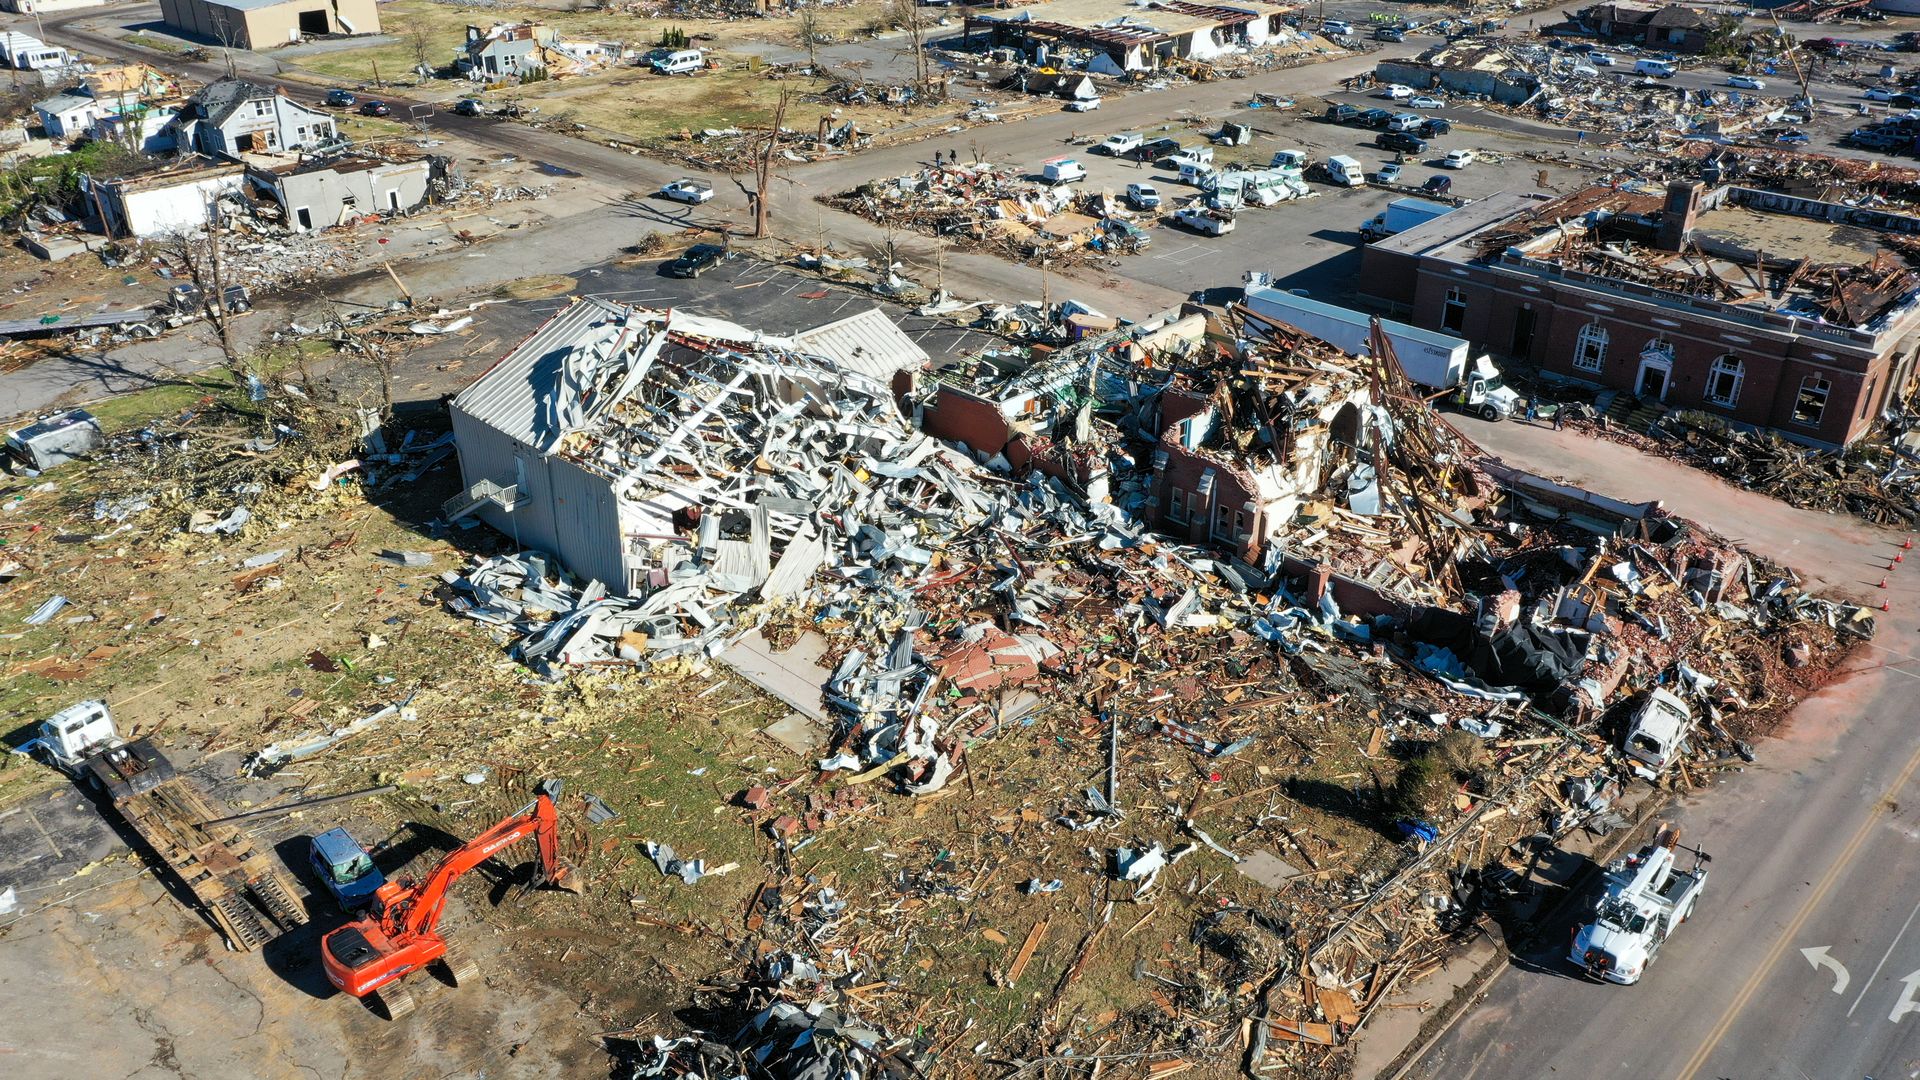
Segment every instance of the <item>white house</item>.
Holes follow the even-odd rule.
[[[106,111],[103,103],[83,93],[72,91],[64,91],[35,104],[34,110],[49,138],[60,140],[75,139],[85,133],[94,120]]]
[[[213,207],[222,196],[244,190],[246,167],[240,164],[198,160],[186,166],[116,179],[98,180],[82,175],[80,183],[82,194],[103,218],[103,231],[109,236],[147,239],[203,229],[211,220]]]
[[[337,141],[338,135],[333,116],[297,103],[282,93],[235,78],[224,78],[196,92],[179,113],[173,126],[181,132],[180,144],[212,156],[238,160],[242,154],[272,154],[299,150]]]

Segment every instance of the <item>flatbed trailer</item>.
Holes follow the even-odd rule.
[[[231,821],[233,814],[178,771],[150,738],[121,739],[105,701],[92,700],[63,709],[41,725],[39,737],[31,744],[46,753],[58,767],[100,791],[193,897],[197,905],[236,951],[249,951],[309,920],[296,886],[277,858]]]
[[[232,813],[196,788],[189,779],[175,775],[161,781],[145,791],[115,797],[114,806],[157,856],[192,893],[201,909],[236,951],[249,951],[309,920],[294,883],[270,851],[264,850],[238,826],[205,824]]]

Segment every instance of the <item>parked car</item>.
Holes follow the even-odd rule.
[[[1920,97],[1910,93],[1896,93],[1889,100],[1889,104],[1896,108],[1909,109],[1920,107]]]
[[[669,199],[694,204],[704,203],[715,197],[712,185],[708,181],[692,178],[681,178],[667,184],[658,192],[660,196]]]
[[[1451,190],[1452,179],[1449,175],[1437,174],[1428,178],[1422,186],[1422,191],[1431,194],[1444,194]]]
[[[1336,104],[1328,106],[1324,118],[1328,121],[1339,124],[1349,123],[1361,114],[1361,110],[1351,104]]]
[[[1129,183],[1125,189],[1124,198],[1135,210],[1146,211],[1156,209],[1161,205],[1162,199],[1156,187],[1148,183]]]
[[[1402,84],[1389,83],[1379,89],[1374,96],[1396,101],[1410,98],[1414,96],[1414,90]]]
[[[1075,99],[1068,102],[1065,106],[1065,111],[1084,113],[1099,109],[1102,100],[1098,97]]]
[[[385,877],[362,846],[343,828],[334,828],[313,837],[310,842],[308,857],[310,867],[343,911],[351,913],[370,903],[374,894],[385,882]]]
[[[1462,169],[1472,164],[1476,159],[1475,151],[1468,149],[1457,149],[1448,152],[1441,162],[1442,167],[1453,169]]]
[[[1415,130],[1422,124],[1425,118],[1413,113],[1402,113],[1391,116],[1385,126],[1387,131],[1406,132]]]
[[[1594,51],[1588,53],[1587,62],[1597,67],[1614,66],[1617,62],[1614,57],[1607,53]]]
[[[1382,132],[1375,137],[1375,145],[1379,148],[1407,153],[1420,154],[1426,150],[1426,142],[1416,136],[1403,132]]]
[[[1733,75],[1726,80],[1726,85],[1735,88],[1758,91],[1766,89],[1766,83],[1761,79],[1745,75]]]
[[[468,117],[479,117],[485,114],[484,104],[479,100],[472,98],[465,98],[458,101],[452,111],[457,115]]]
[[[1438,109],[1446,107],[1446,102],[1441,99],[1426,95],[1417,95],[1407,102],[1408,107],[1415,109]]]
[[[1396,43],[1405,42],[1405,33],[1400,29],[1389,27],[1382,27],[1374,32],[1373,37],[1377,41]]]
[[[1442,118],[1425,118],[1419,127],[1414,132],[1424,138],[1431,139],[1437,136],[1451,133],[1451,122]]]
[[[325,105],[333,107],[350,108],[357,104],[358,100],[357,95],[346,89],[335,88],[328,91],[323,100]]]
[[[1869,88],[1863,92],[1863,98],[1869,101],[1882,102],[1889,102],[1894,96],[1894,92],[1883,88]]]
[[[1810,143],[1810,139],[1804,131],[1789,128],[1776,130],[1771,132],[1774,142],[1786,145],[1806,145]]]
[[[1574,76],[1597,77],[1601,74],[1598,69],[1590,65],[1582,64],[1572,66],[1570,70]]]
[[[1375,182],[1381,184],[1398,184],[1402,174],[1402,166],[1398,163],[1387,163],[1382,166],[1376,175]]]
[[[726,249],[716,244],[701,243],[693,246],[679,257],[662,266],[662,273],[675,278],[697,278],[702,273],[718,265],[727,255]]]
[[[1093,149],[1111,156],[1121,156],[1142,146],[1145,138],[1140,134],[1133,132],[1121,132],[1109,136]]]
[[[377,117],[385,117],[391,115],[391,107],[383,101],[377,100],[368,100],[360,105],[359,110],[362,115]]]
[[[1384,128],[1394,115],[1390,110],[1379,108],[1372,108],[1360,113],[1355,119],[1356,123],[1369,128]]]
[[[1180,151],[1181,145],[1177,139],[1163,137],[1143,144],[1136,148],[1131,155],[1139,160],[1147,162],[1155,162]]]
[[[1320,33],[1331,36],[1353,36],[1353,26],[1349,22],[1342,20],[1323,20]]]

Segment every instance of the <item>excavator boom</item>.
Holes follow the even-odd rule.
[[[534,801],[444,857],[421,882],[387,882],[375,895],[373,913],[331,932],[322,941],[322,962],[331,983],[354,996],[361,997],[445,955],[447,945],[436,931],[452,887],[457,880],[505,847],[532,836],[540,849],[534,885],[549,884],[572,888],[574,871],[559,855],[556,800],[560,790],[559,781],[544,781]]]

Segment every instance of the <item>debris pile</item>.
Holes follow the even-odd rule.
[[[747,905],[745,927],[759,939],[740,985],[757,1020],[743,1029],[642,1044],[640,1076],[783,1069],[879,1072],[959,1061],[970,1044],[1011,1059],[1109,1039],[1103,1060],[1146,1063],[1153,1072],[1250,1060],[1320,1075],[1389,990],[1434,968],[1455,937],[1500,908],[1532,865],[1524,836],[1607,829],[1620,782],[1642,766],[1619,737],[1620,718],[1654,689],[1667,689],[1700,724],[1691,754],[1653,773],[1661,784],[1690,787],[1752,755],[1749,742],[1827,672],[1847,641],[1872,633],[1872,613],[1808,596],[1781,572],[1653,506],[1625,504],[1480,459],[1404,381],[1384,339],[1366,361],[1271,327],[1123,327],[1062,348],[959,367],[906,393],[931,430],[970,415],[965,453],[909,427],[880,383],[775,339],[695,316],[626,309],[612,346],[533,339],[572,358],[536,406],[552,419],[535,448],[613,484],[627,512],[626,581],[578,585],[545,555],[482,560],[448,591],[454,609],[512,631],[521,657],[551,673],[564,663],[678,665],[730,652],[755,629],[814,660],[788,662],[817,673],[827,755],[759,775],[731,800],[748,826],[775,840],[775,872]],[[1018,997],[1018,1028],[968,1036],[955,1020],[913,1019],[916,999],[898,989],[935,931],[973,935],[982,903],[1018,899],[1021,916],[974,992]],[[890,791],[966,817],[991,846],[916,842],[873,881],[823,883],[793,869],[795,852],[884,812]],[[1163,942],[1133,968],[1139,993],[1090,1003],[1081,980],[1159,913]],[[659,848],[655,864],[684,880],[691,863]],[[975,977],[932,955],[947,981]],[[1101,995],[1126,978],[1107,969]]]
[[[845,193],[821,197],[826,204],[889,227],[960,239],[1003,252],[1014,259],[1081,257],[1135,252],[1147,242],[1138,216],[1110,191],[1079,192],[1066,185],[1049,186],[1028,178],[1013,166],[976,162],[926,168],[891,179],[870,182]]]

